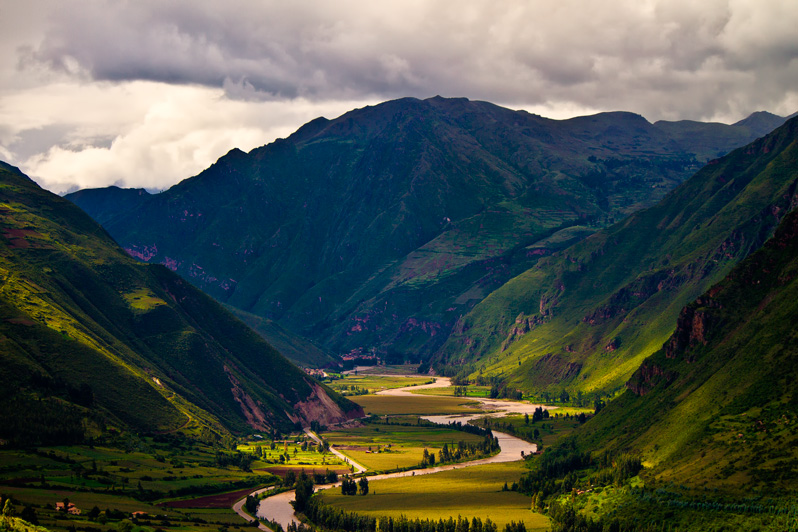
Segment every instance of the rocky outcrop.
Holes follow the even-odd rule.
[[[677,321],[676,329],[664,347],[666,358],[673,359],[686,357],[688,362],[693,361],[693,354],[687,354],[688,349],[697,345],[706,345],[708,332],[712,321],[710,311],[712,307],[717,306],[713,299],[706,298],[699,298],[695,303],[683,308]]]
[[[366,416],[363,410],[359,405],[354,410],[345,411],[329,396],[321,385],[313,382],[312,387],[313,390],[306,400],[298,403],[294,405],[293,412],[286,412],[289,418],[296,423],[300,423],[304,426],[309,426],[312,421],[316,421],[323,425],[334,425],[348,420]]]
[[[646,360],[637,370],[626,384],[626,387],[638,396],[644,396],[660,383],[670,383],[676,378],[677,374],[671,371],[666,370],[650,360]]]
[[[515,320],[515,326],[511,328],[507,337],[503,342],[501,346],[501,351],[503,352],[514,342],[528,332],[546,321],[544,316],[540,315],[528,316],[524,316],[522,312]]]

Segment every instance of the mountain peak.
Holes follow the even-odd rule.
[[[759,136],[763,136],[784,124],[788,119],[766,111],[757,111],[750,114],[748,117],[733,124],[735,126],[746,127]]]

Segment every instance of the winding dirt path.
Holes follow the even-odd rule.
[[[537,451],[536,445],[502,432],[493,431],[493,435],[499,440],[500,452],[496,455],[478,460],[423,469],[378,475],[368,477],[370,481],[393,478],[424,475],[487,464],[516,461],[521,460],[523,455]],[[422,418],[436,423],[447,424],[453,421],[465,422],[483,416],[500,417],[513,413],[533,413],[534,409],[544,405],[470,397],[469,400],[480,402],[480,409],[472,414],[422,416]],[[258,508],[257,517],[270,519],[279,523],[286,529],[291,522],[298,523],[290,502],[294,500],[295,495],[292,490],[262,500]],[[411,392],[423,389],[448,387],[452,385],[449,378],[438,377],[435,383],[391,389],[381,391],[376,394],[404,397],[419,397]],[[361,471],[366,470],[337,451],[333,451],[337,456],[342,457]],[[317,486],[317,489],[325,489],[340,486],[340,483]],[[310,429],[305,429],[306,433],[317,441],[321,441]]]

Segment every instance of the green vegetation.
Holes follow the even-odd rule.
[[[451,374],[470,372],[472,377],[498,377],[509,385],[529,391],[559,393],[563,388],[573,395],[580,391],[586,393],[617,394],[646,357],[658,351],[674,330],[681,308],[720,280],[740,261],[763,244],[792,205],[793,188],[798,172],[796,141],[798,121],[792,120],[773,133],[704,167],[655,206],[634,214],[622,222],[597,233],[559,253],[547,257],[494,292],[465,317],[442,350],[438,368]]]
[[[361,406],[367,414],[380,415],[407,414],[417,414],[421,415],[436,414],[475,413],[476,402],[458,398],[417,396],[399,396],[367,395],[351,397],[352,401]]]
[[[203,532],[214,532],[219,526],[236,527],[246,524],[230,508],[234,501],[256,488],[280,483],[279,477],[261,471],[266,464],[253,455],[245,467],[231,464],[238,453],[235,442],[227,442],[228,447],[211,446],[189,438],[170,435],[141,438],[129,433],[110,438],[102,445],[41,448],[33,450],[0,450],[0,492],[16,509],[16,515],[53,531],[92,530],[120,529],[128,519],[134,526]],[[56,505],[67,501],[75,507],[74,513],[58,510]],[[145,512],[147,515],[133,516],[133,512]]]
[[[0,350],[0,379],[5,385],[0,392],[0,439],[15,447],[93,442],[109,431],[152,433],[181,431],[209,442],[219,441],[231,433],[293,430],[295,422],[285,412],[292,411],[306,423],[320,416],[330,420],[345,420],[346,411],[358,411],[357,406],[307,376],[217,303],[163,267],[138,263],[123,252],[96,223],[70,202],[45,191],[15,169],[0,169]]]
[[[793,384],[798,376],[798,354],[794,348],[798,310],[798,213],[792,212],[784,217],[773,238],[680,313],[677,328],[660,351],[647,358],[628,383],[628,390],[574,433],[574,438],[553,447],[532,462],[532,471],[520,478],[518,490],[532,495],[535,507],[551,516],[557,531],[602,530],[609,526],[632,530],[659,530],[666,526],[679,530],[734,529],[775,531],[795,528],[798,523],[796,460],[798,405]]]
[[[145,261],[165,263],[217,299],[254,315],[271,318],[285,329],[310,337],[337,353],[357,352],[367,346],[389,361],[421,361],[436,352],[452,331],[463,332],[458,320],[492,292],[545,257],[584,239],[587,235],[661,199],[708,160],[765,134],[760,120],[732,126],[686,122],[651,124],[637,114],[618,112],[558,121],[481,102],[436,97],[425,100],[406,98],[355,110],[334,120],[315,119],[290,136],[247,153],[234,149],[205,171],[161,193],[151,195],[117,189],[84,191],[69,196],[100,222],[121,245]],[[782,120],[775,116],[763,127],[773,127]],[[510,321],[533,306],[504,317]]]
[[[334,390],[344,395],[357,395],[372,394],[381,390],[432,383],[434,380],[429,377],[415,377],[399,376],[391,377],[372,375],[348,375],[344,380],[334,380],[328,385]]]
[[[328,451],[329,442],[325,442],[327,446],[318,444],[304,434],[296,438],[266,442],[250,442],[238,445],[237,449],[242,452],[254,457],[258,460],[251,467],[261,469],[285,478],[286,474],[290,472],[297,473],[305,470],[309,475],[325,472],[329,470],[336,472],[349,471],[348,466],[341,461],[338,457]]]
[[[390,417],[388,421],[372,419],[362,427],[347,428],[346,431],[324,433],[324,437],[340,451],[372,471],[380,472],[418,467],[423,462],[425,451],[439,454],[444,446],[456,446],[459,441],[465,444],[480,444],[484,438],[480,435],[472,434],[421,420],[415,416]]]
[[[273,321],[244,311],[229,305],[224,305],[226,309],[233,313],[238,318],[249,326],[284,356],[296,364],[305,367],[319,368],[331,364],[337,364],[338,358],[334,356],[325,348],[305,338],[292,333]]]
[[[542,515],[530,512],[530,498],[516,492],[503,490],[505,483],[517,482],[525,470],[523,462],[477,466],[427,475],[370,481],[370,490],[368,496],[348,497],[342,495],[339,490],[323,490],[320,495],[323,502],[345,510],[377,518],[384,516],[398,518],[404,515],[411,519],[445,519],[458,516],[470,519],[477,517],[483,520],[490,518],[501,530],[512,521],[524,523],[527,530],[548,530],[549,520]]]

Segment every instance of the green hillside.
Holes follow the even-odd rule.
[[[534,265],[540,259],[645,206],[652,205],[710,159],[761,136],[761,121],[732,126],[691,122],[651,123],[633,113],[615,112],[558,121],[481,102],[436,97],[425,100],[406,98],[352,111],[334,120],[315,119],[290,136],[246,154],[234,149],[204,172],[154,196],[116,189],[85,191],[68,196],[97,219],[130,254],[144,261],[162,263],[219,300],[312,339],[338,354],[365,349],[396,360],[427,358],[441,347],[458,319],[499,286]]]
[[[100,227],[72,203],[43,190],[16,169],[4,164],[0,169],[0,315],[0,380],[0,439],[20,444],[45,444],[81,441],[108,428],[153,432],[182,430],[196,432],[206,437],[233,432],[292,428],[294,423],[331,422],[359,412],[356,406],[309,378],[220,305],[161,265],[144,265],[128,257]]]
[[[764,247],[733,269],[729,275],[680,312],[677,328],[662,348],[646,359],[627,384],[628,390],[586,425],[579,438],[587,448],[634,449],[642,452],[653,478],[698,486],[707,485],[741,493],[755,489],[775,494],[798,493],[798,394],[795,387],[798,371],[798,213],[792,212],[785,217],[774,236]]]
[[[340,359],[321,346],[305,338],[292,333],[273,321],[241,310],[226,304],[227,309],[261,336],[284,356],[296,364],[305,367],[318,368],[332,366],[337,367]]]
[[[538,263],[487,297],[470,314],[460,320],[437,360],[439,369],[460,370],[498,376],[521,388],[555,391],[564,389],[598,392],[618,391],[646,357],[658,350],[674,330],[681,308],[723,277],[740,261],[763,244],[785,214],[795,206],[798,175],[798,121],[792,120],[773,133],[712,162],[655,205]]]
[[[798,395],[795,388],[798,370],[798,212],[787,213],[772,239],[730,271],[729,275],[681,310],[676,330],[658,352],[647,358],[629,381],[625,392],[572,433],[531,462],[531,470],[519,481],[519,490],[533,496],[533,508],[552,517],[555,532],[619,530],[638,531],[673,530],[689,531],[722,530],[784,531],[798,528]]]

